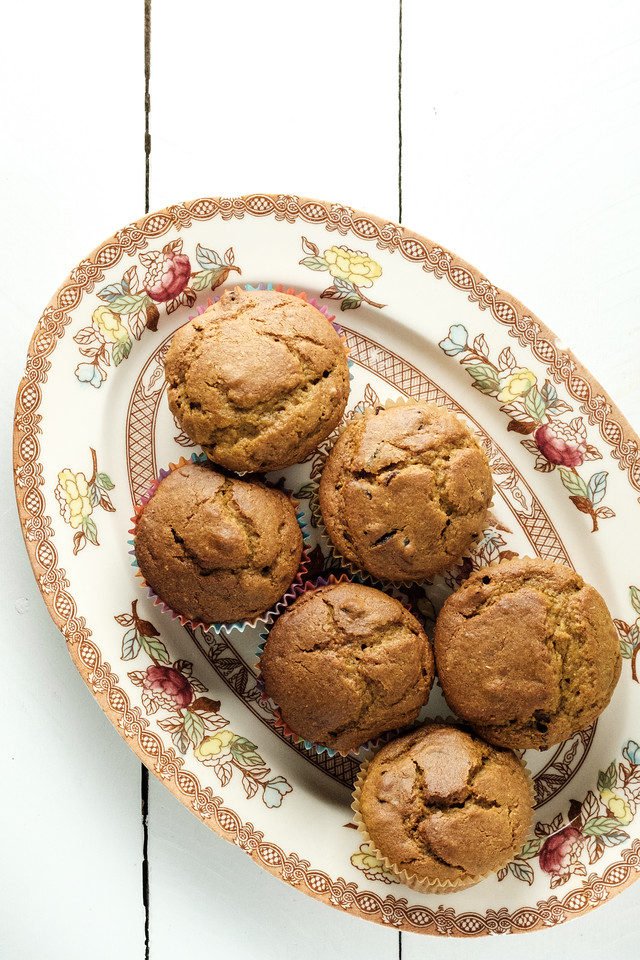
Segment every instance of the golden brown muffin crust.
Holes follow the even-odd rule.
[[[491,746],[464,729],[441,723],[430,723],[384,746],[370,762],[361,790],[360,811],[364,826],[376,847],[398,870],[418,879],[439,883],[467,883],[505,865],[520,848],[528,832],[532,813],[530,783],[521,764],[512,752]]]
[[[545,559],[515,558],[475,572],[445,603],[436,623],[435,651],[440,681],[449,706],[490,742],[514,747],[539,748],[558,743],[592,723],[609,702],[621,671],[621,656],[616,630],[602,597],[572,570]]]
[[[291,502],[285,494],[257,482],[229,477],[204,464],[190,463],[173,471],[161,481],[154,495],[145,506],[138,520],[135,536],[135,552],[140,571],[151,588],[168,606],[188,619],[210,623],[250,619],[270,609],[285,593],[297,573],[302,551],[302,535]]]
[[[165,363],[169,407],[189,437],[201,446],[211,460],[233,471],[264,471],[280,469],[303,460],[331,432],[344,412],[349,392],[349,372],[344,347],[334,328],[317,308],[297,297],[273,291],[244,291],[238,288],[223,293],[220,300],[175,332]]]
[[[334,546],[349,562],[383,580],[398,582],[426,579],[451,567],[484,529],[492,493],[492,479],[486,456],[466,424],[445,408],[419,401],[369,412],[349,424],[338,439],[329,456],[321,477],[319,497],[323,520]]]
[[[260,664],[266,691],[275,701],[288,725],[304,739],[345,752],[386,731],[400,727],[413,721],[428,698],[434,676],[433,652],[427,637],[417,620],[395,599],[373,588],[351,583],[342,583],[319,588],[300,597],[276,622],[270,632]]]

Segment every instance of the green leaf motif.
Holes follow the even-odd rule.
[[[228,274],[228,267],[223,265],[218,268],[206,270],[197,273],[191,280],[190,287],[195,291],[201,291],[216,286],[222,276]]]
[[[173,733],[171,738],[173,743],[181,754],[186,754],[190,744],[190,739],[182,725],[180,729]]]
[[[509,871],[519,880],[523,881],[530,885],[534,882],[534,871],[530,864],[526,862],[516,860],[509,862],[508,867]]]
[[[606,789],[611,790],[616,785],[617,779],[617,769],[615,761],[612,761],[606,771],[599,771],[597,783],[597,788],[599,792],[601,792]]]
[[[571,494],[589,499],[588,487],[585,481],[579,475],[569,468],[560,466],[559,471],[563,485]]]
[[[132,346],[132,340],[128,335],[126,339],[119,340],[113,345],[112,354],[114,365],[117,366],[125,359],[129,356]]]
[[[97,527],[95,521],[90,517],[85,517],[82,522],[82,529],[87,539],[95,545],[99,545],[97,535]]]
[[[640,614],[640,589],[635,586],[630,586],[630,597],[631,603],[634,609],[639,616]]]
[[[633,655],[633,646],[625,640],[620,640],[620,647],[621,655],[623,659],[631,659]]]
[[[605,471],[600,471],[592,476],[588,484],[588,494],[589,498],[594,505],[600,502],[605,495],[607,487],[607,479],[608,473]]]
[[[314,271],[325,271],[329,269],[329,265],[324,258],[317,256],[311,256],[300,261],[300,264],[305,266]]]
[[[615,846],[620,844],[629,839],[629,835],[625,830],[618,829],[610,832],[599,837],[606,846]]]
[[[203,720],[198,714],[187,710],[184,722],[184,728],[187,735],[194,746],[198,746],[204,737],[205,727]]]
[[[96,482],[103,490],[108,491],[114,489],[115,485],[107,474],[103,472],[99,472],[96,477]]]
[[[608,817],[596,817],[587,821],[582,828],[582,833],[586,836],[596,836],[604,838],[609,835],[615,832],[619,832],[619,823],[616,819]]]
[[[89,487],[89,497],[91,505],[95,506],[99,504],[101,499],[101,493],[96,483],[92,483]]]
[[[524,844],[521,851],[516,858],[524,860],[529,859],[535,856],[539,853],[541,845],[541,840],[537,838],[528,841]]]
[[[499,392],[500,384],[499,378],[496,370],[491,366],[487,364],[479,364],[467,367],[468,372],[474,380],[473,386],[481,392],[488,395],[495,395]]]
[[[121,315],[126,315],[134,313],[142,309],[153,301],[145,292],[141,294],[124,294],[116,298],[110,302],[109,307],[114,313]]]
[[[361,298],[356,295],[358,294],[349,294],[342,299],[341,304],[341,310],[355,309],[359,307],[362,302]]]
[[[103,300],[111,303],[125,292],[122,284],[118,283],[114,283],[103,288],[98,292],[98,297]]]
[[[160,640],[154,637],[147,637],[140,634],[140,645],[144,652],[154,660],[163,663],[170,663],[170,658],[165,646]]]
[[[196,248],[196,258],[199,265],[205,270],[211,270],[212,267],[223,266],[223,262],[222,259],[217,252],[198,244]]]
[[[123,638],[121,660],[130,660],[135,658],[140,649],[140,645],[137,630],[133,627],[127,631]]]
[[[526,411],[532,419],[539,423],[542,421],[546,413],[546,404],[540,392],[533,384],[524,397],[524,405]]]

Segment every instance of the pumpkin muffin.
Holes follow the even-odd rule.
[[[493,488],[487,457],[465,422],[443,407],[416,401],[366,412],[362,418],[351,420],[330,452],[320,481],[319,498],[323,521],[333,545],[350,563],[380,579],[397,583],[423,580],[449,569],[466,552],[485,526]]]
[[[522,765],[512,751],[494,747],[462,728],[439,722],[433,722],[387,744],[363,767],[357,782],[354,807],[358,825],[381,858],[409,885],[428,892],[453,892],[472,885],[507,864],[520,849],[527,835],[532,817],[532,793],[530,781]]]
[[[134,551],[140,571],[149,586],[167,606],[185,619],[206,624],[250,620],[271,609],[285,593],[296,576],[302,553],[302,536],[293,505],[286,495],[261,483],[227,476],[207,464],[188,463],[175,469],[161,480],[154,494],[140,511],[135,530]]]
[[[544,748],[564,740],[593,722],[608,705],[621,671],[621,655],[616,630],[602,596],[572,570],[544,559],[515,558],[475,571],[445,603],[436,623],[435,652],[440,683],[449,706],[491,743],[518,748]]]
[[[319,309],[299,297],[274,291],[247,291],[237,288],[225,291],[217,302],[176,331],[164,363],[170,409],[186,434],[201,447],[212,461],[234,471],[272,471],[300,462],[335,428],[345,410],[349,389],[349,373],[344,345],[335,329]]]
[[[342,582],[312,590],[301,596],[281,615],[271,629],[260,662],[265,691],[278,705],[283,721],[302,739],[346,753],[386,731],[395,729],[414,721],[428,698],[434,678],[433,654],[428,638],[418,622],[399,601],[373,588],[348,582]]]

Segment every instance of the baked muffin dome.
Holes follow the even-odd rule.
[[[331,451],[321,477],[319,496],[322,517],[330,538],[339,553],[356,566],[383,580],[404,582],[428,579],[452,566],[469,547],[485,526],[493,489],[490,470],[485,453],[467,425],[444,407],[417,401],[369,412],[348,424]]]
[[[344,412],[349,392],[349,375],[345,349],[333,326],[317,308],[298,297],[273,291],[245,291],[238,288],[224,292],[217,302],[176,331],[166,356],[165,367],[169,406],[185,433],[203,449],[212,461],[234,471],[266,471],[280,469],[302,461],[333,430]]]
[[[491,743],[518,748],[543,748],[564,740],[593,722],[608,704],[621,672],[621,655],[616,631],[602,596],[571,569],[547,560],[517,557],[474,572],[445,603],[436,622],[435,653],[440,683],[449,706]]]
[[[266,693],[277,703],[284,721],[297,735],[316,744],[347,752],[386,731],[398,728],[413,721],[428,698],[434,678],[433,654],[428,638],[417,620],[395,599],[371,587],[344,582],[315,589],[299,597],[278,619],[271,629],[260,663]]]
[[[302,551],[302,536],[293,505],[286,495],[261,483],[227,476],[206,464],[189,463],[174,470],[160,482],[153,496],[142,509],[136,525],[134,545],[136,558],[141,574],[152,589],[173,611],[192,621],[205,623],[230,622],[254,618],[267,611],[286,593],[298,570]]]
[[[530,781],[522,765],[512,751],[491,746],[464,729],[435,721],[385,745],[364,768],[354,806],[362,827],[379,853],[411,885],[440,892],[465,888],[507,864],[520,849],[527,835],[532,817],[532,799]]]

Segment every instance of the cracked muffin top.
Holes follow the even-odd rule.
[[[434,678],[433,654],[428,638],[417,620],[395,599],[373,588],[351,583],[339,583],[311,591],[301,596],[279,618],[271,629],[260,663],[266,693],[276,702],[284,720],[297,735],[317,745],[330,747],[344,753],[387,731],[401,727],[413,721],[428,698]]]
[[[224,292],[218,301],[176,331],[166,356],[165,367],[170,409],[189,438],[200,445],[211,460],[231,470],[264,472],[279,469],[301,462],[333,430],[344,412],[349,392],[349,375],[345,349],[334,327],[317,308],[298,297],[273,291],[245,291],[238,288]]]
[[[405,871],[409,884],[427,889],[461,889],[504,867],[522,847],[532,819],[532,798],[529,778],[513,751],[493,747],[461,727],[433,722],[385,745],[364,768],[354,807],[361,817],[361,826],[382,856],[399,873]]]
[[[546,559],[515,558],[475,571],[445,603],[436,622],[435,653],[440,682],[448,705],[490,742],[516,748],[543,748],[562,741],[591,724],[608,704],[621,672],[621,654],[616,630],[601,595],[572,570]]]
[[[322,474],[319,495],[322,516],[330,538],[339,553],[356,566],[383,580],[399,583],[428,579],[454,565],[484,529],[493,489],[491,474],[485,453],[466,424],[445,408],[423,402],[415,402],[367,412],[363,417],[350,422],[333,447]]]
[[[189,463],[174,470],[160,482],[153,496],[142,509],[136,525],[134,547],[139,569],[149,586],[173,610],[187,619],[207,624],[252,619],[271,609],[291,585],[299,566],[302,550],[302,536],[293,505],[286,495],[259,482],[229,477],[205,464]]]

